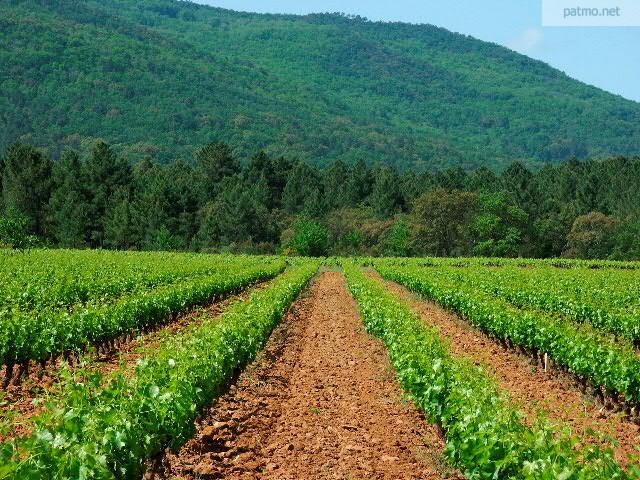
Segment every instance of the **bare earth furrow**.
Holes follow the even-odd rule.
[[[266,348],[223,397],[215,403],[198,427],[198,435],[178,453],[165,458],[165,474],[168,478],[185,479],[205,478],[252,479],[416,479],[457,478],[442,461],[443,440],[436,427],[427,424],[410,402],[405,402],[381,343],[368,335],[364,330],[354,301],[346,289],[343,274],[336,272],[322,272],[306,294],[296,302],[280,327],[274,331]]]
[[[475,328],[456,315],[427,300],[423,299],[397,283],[383,280],[376,272],[368,274],[382,282],[392,292],[407,302],[428,324],[437,326],[442,336],[449,341],[452,354],[471,357],[474,361],[488,366],[494,372],[496,380],[512,401],[527,417],[528,422],[533,424],[539,411],[543,411],[552,422],[570,426],[574,434],[581,435],[591,429],[614,439],[620,444],[615,450],[616,459],[624,465],[629,463],[628,455],[637,454],[636,445],[640,445],[640,426],[624,419],[621,415],[606,409],[595,403],[593,399],[586,396],[556,372],[547,371],[531,363],[530,359],[504,347]],[[593,437],[587,436],[588,440],[598,443]]]

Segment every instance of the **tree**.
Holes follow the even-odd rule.
[[[452,167],[436,172],[434,180],[439,187],[450,190],[464,190],[467,182],[468,174],[463,168],[458,166],[459,167]]]
[[[289,177],[296,163],[284,157],[278,157],[274,158],[261,151],[252,156],[243,174],[244,184],[249,188],[253,187],[261,178],[265,178],[269,193],[268,202],[264,205],[270,209],[281,207],[283,193]]]
[[[225,205],[220,201],[215,202],[208,202],[201,210],[199,214],[200,219],[199,224],[199,229],[194,240],[196,248],[201,249],[208,249],[219,248],[223,243],[223,238],[221,220],[221,213]]]
[[[480,167],[473,172],[468,178],[467,183],[467,189],[474,193],[487,193],[495,191],[499,186],[499,181],[494,172],[485,167]]]
[[[94,247],[100,247],[104,246],[105,214],[112,197],[118,190],[130,188],[132,183],[132,173],[129,164],[124,160],[117,157],[108,144],[100,140],[95,146],[85,164],[84,178],[86,179],[86,190],[89,194],[89,240]]]
[[[176,224],[179,220],[181,213],[180,205],[184,200],[181,196],[173,191],[179,184],[185,181],[180,168],[177,163],[168,168],[164,168],[156,163],[152,158],[147,157],[134,166],[133,173],[133,195],[126,195],[121,201],[119,216],[121,220],[116,223],[127,226],[128,236],[134,238],[137,245],[141,248],[147,250],[158,250],[158,245],[164,242],[158,238],[171,237],[170,249],[185,247],[189,244],[192,228],[188,238],[175,238],[172,232],[177,229]],[[189,184],[193,190],[193,178],[188,178]],[[190,176],[191,170],[188,166],[185,175]],[[193,206],[194,212],[197,207]]]
[[[152,236],[148,238],[145,246],[147,250],[156,251],[165,251],[178,249],[181,243],[180,240],[171,233],[165,225],[162,225],[154,231]]]
[[[185,162],[178,160],[162,170],[163,190],[167,200],[166,219],[161,225],[165,224],[181,248],[186,248],[197,232],[199,227],[197,217],[200,206],[198,192],[194,185],[194,175],[192,167]]]
[[[321,193],[320,189],[312,189],[309,194],[305,199],[301,212],[303,216],[316,219],[322,219],[326,214],[328,210],[326,203],[327,197]]]
[[[298,162],[289,175],[288,180],[283,192],[282,201],[282,205],[285,210],[294,214],[301,213],[305,208],[309,209],[317,205],[320,200],[321,194],[320,190],[321,186],[321,180],[316,170],[307,164],[302,162]],[[307,204],[311,197],[314,203]]]
[[[603,190],[601,183],[604,177],[597,167],[596,163],[592,161],[586,161],[581,164],[582,175],[578,179],[575,195],[577,208],[580,213],[585,213],[593,211],[599,211],[604,213],[608,213]]]
[[[500,178],[503,190],[510,192],[514,195],[517,205],[528,212],[533,203],[532,185],[533,175],[521,162],[513,162],[502,174]]]
[[[140,238],[136,231],[134,223],[134,213],[131,199],[131,195],[128,189],[123,188],[118,190],[111,196],[108,207],[105,213],[104,224],[104,243],[107,247],[115,249],[130,249],[140,245]]]
[[[196,165],[195,172],[200,188],[203,203],[212,200],[218,195],[219,191],[218,186],[223,179],[240,173],[240,166],[230,146],[223,142],[212,142],[207,145],[196,152],[195,155]]]
[[[438,256],[447,256],[466,253],[469,241],[468,232],[475,204],[476,194],[455,190],[437,189],[427,194],[422,196],[415,202],[411,220],[412,244],[417,252]]]
[[[346,191],[345,190],[346,198],[346,205],[355,206],[367,199],[371,192],[373,182],[371,172],[366,163],[363,159],[359,159],[350,166],[348,173]]]
[[[294,236],[282,247],[292,249],[297,254],[303,256],[318,257],[328,255],[328,236],[326,228],[320,224],[316,222],[305,220],[300,220],[294,224]]]
[[[36,246],[39,242],[37,237],[29,234],[29,227],[30,221],[27,216],[16,210],[11,208],[6,211],[4,215],[0,216],[0,248],[8,248],[21,249]]]
[[[275,241],[277,234],[272,230],[273,224],[266,208],[256,201],[255,189],[248,190],[240,183],[231,178],[227,178],[222,184],[221,193],[214,202],[207,203],[203,208],[200,215],[200,226],[197,236],[197,243],[200,248],[218,248],[234,244],[249,244],[267,241]],[[255,187],[260,189],[260,184]]]
[[[2,182],[2,191],[3,203],[5,208],[20,212],[28,218],[29,224],[29,231],[38,235],[44,235],[46,231],[46,206],[51,195],[52,183],[51,177],[52,169],[52,163],[46,155],[28,144],[14,143],[7,150],[3,159]]]
[[[605,215],[600,212],[591,212],[585,215],[578,216],[575,220],[567,239],[567,256],[588,259],[601,259],[608,258],[611,254],[613,249],[615,237],[619,230],[620,226],[620,222],[616,217]]]
[[[346,164],[339,160],[332,163],[324,173],[324,190],[326,199],[327,207],[332,210],[347,206],[349,202],[349,197],[347,191],[347,182],[349,170]]]
[[[477,213],[473,218],[470,229],[473,240],[473,253],[476,255],[494,257],[516,257],[521,251],[528,214],[511,202],[510,195],[506,192],[497,192],[486,194],[481,194],[477,199]]]
[[[409,223],[404,218],[398,218],[384,236],[384,255],[388,256],[403,257],[407,257],[411,255],[411,232]]]
[[[396,170],[392,168],[383,168],[378,171],[375,177],[375,181],[369,201],[377,217],[381,219],[391,217],[402,210],[403,204],[403,197],[400,188],[401,180]]]
[[[346,207],[332,211],[328,214],[326,222],[332,247],[332,251],[336,254],[343,255],[357,255],[362,254],[363,232],[363,226],[374,217],[371,207],[357,208],[359,207]]]
[[[54,188],[48,206],[48,216],[51,227],[51,232],[54,238],[60,246],[68,248],[81,248],[86,246],[87,235],[89,224],[88,214],[89,205],[82,165],[79,154],[73,150],[67,149],[63,153],[59,161],[54,164],[53,171]]]
[[[623,224],[615,236],[613,241],[614,247],[613,252],[610,258],[617,260],[623,260],[636,261],[640,260],[640,223],[629,219],[624,225]]]
[[[571,229],[572,224],[577,216],[574,205],[570,203],[561,205],[556,208],[550,208],[549,211],[537,216],[533,223],[531,230],[533,235],[533,243],[530,248],[529,255],[534,257],[545,258],[558,257],[562,255],[566,248],[567,237]]]
[[[436,189],[434,175],[430,172],[422,172],[406,171],[402,177],[402,183],[401,188],[403,199],[403,203],[405,207],[412,205],[418,197],[429,192],[435,187]]]

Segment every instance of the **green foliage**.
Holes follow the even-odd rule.
[[[9,209],[15,212],[20,212],[28,217],[28,225],[31,232],[41,236],[45,231],[45,208],[51,194],[52,183],[51,179],[52,161],[44,154],[30,145],[16,142],[7,148],[2,161],[1,179],[2,185],[2,198],[5,209]]]
[[[65,352],[83,352],[87,347],[115,339],[124,334],[161,324],[170,316],[183,311],[190,306],[206,304],[215,296],[229,293],[259,280],[275,276],[284,269],[284,262],[276,259],[261,260],[253,257],[229,257],[177,255],[127,255],[123,253],[102,254],[98,252],[44,251],[26,257],[6,257],[2,267],[6,271],[24,271],[19,278],[7,278],[2,284],[3,295],[0,299],[0,336],[4,340],[0,348],[0,364],[24,363],[30,360],[42,361]],[[30,285],[25,292],[24,281]]]
[[[472,220],[470,230],[474,243],[472,250],[474,254],[487,257],[515,257],[520,253],[523,241],[524,232],[528,216],[526,212],[509,201],[509,195],[505,192],[484,193],[478,197],[476,215]]]
[[[28,217],[15,209],[8,209],[5,214],[0,216],[0,248],[7,248],[22,249],[36,246],[40,243],[37,237],[29,234],[30,221]]]
[[[240,172],[239,164],[233,154],[230,146],[222,142],[213,142],[195,152],[196,167],[195,168],[195,175],[200,187],[200,193],[204,201],[208,201],[214,199],[219,192],[220,183],[227,177],[230,177]]]
[[[440,169],[451,165],[505,167],[513,158],[525,158],[534,163],[558,162],[572,155],[598,157],[620,154],[631,155],[640,151],[640,105],[572,79],[556,69],[503,47],[429,25],[371,22],[336,14],[317,14],[305,16],[247,14],[174,0],[92,0],[24,1],[1,0],[0,77],[0,148],[19,138],[37,138],[38,145],[59,153],[63,144],[79,149],[100,135],[128,158],[139,159],[149,154],[161,159],[190,158],[195,146],[207,144],[213,135],[233,146],[245,158],[258,150],[326,165],[339,159],[349,164],[361,158],[403,168]]]
[[[54,165],[53,171],[54,189],[48,203],[48,221],[52,236],[60,246],[68,248],[80,248],[86,246],[89,224],[88,212],[89,208],[88,200],[90,196],[86,189],[85,171],[79,154],[72,150],[65,150],[60,159]]]
[[[308,212],[310,210],[316,210],[316,205],[320,200],[320,191],[321,185],[319,172],[311,166],[302,162],[297,162],[288,176],[287,181],[282,193],[282,206],[288,212],[293,214],[304,213],[311,213],[315,215],[318,211]]]
[[[519,415],[499,392],[498,386],[486,373],[486,369],[463,358],[457,358],[449,354],[446,342],[442,339],[438,330],[428,326],[410,310],[405,303],[395,298],[374,280],[366,277],[356,266],[345,264],[345,271],[349,288],[358,302],[365,326],[369,332],[381,338],[388,350],[391,362],[404,389],[408,391],[418,406],[424,410],[429,418],[442,426],[447,443],[445,452],[449,459],[463,470],[467,478],[481,480],[517,479],[530,480],[548,479],[599,480],[604,478],[631,479],[609,453],[583,444],[581,449],[577,449],[578,440],[544,425],[532,428],[521,423]],[[394,268],[385,268],[380,272],[393,278],[399,277]]]
[[[470,222],[474,209],[475,195],[470,193],[455,190],[437,189],[415,200],[412,218],[412,231],[413,245],[418,252],[441,256],[449,256],[461,253],[465,250],[469,241],[468,231]]]
[[[294,236],[282,247],[292,249],[296,254],[307,257],[320,257],[328,255],[328,233],[325,227],[316,222],[305,220],[298,220],[294,226]]]
[[[178,241],[170,232],[165,225],[161,225],[160,227],[149,240],[149,242],[147,245],[148,250],[155,251],[168,251],[177,249],[179,245]]]
[[[640,209],[640,178],[636,175],[640,159],[618,157],[596,162],[572,160],[533,173],[517,162],[499,176],[484,168],[468,174],[463,168],[450,168],[435,172],[399,172],[393,168],[369,167],[362,160],[350,166],[338,161],[326,169],[260,152],[252,156],[244,168],[229,146],[218,141],[196,150],[197,163],[193,165],[179,159],[165,167],[149,156],[131,166],[102,141],[92,144],[85,153],[67,149],[53,164],[51,180],[39,174],[51,163],[45,155],[27,144],[14,144],[0,158],[6,185],[2,195],[11,203],[18,197],[28,211],[30,234],[41,230],[43,240],[64,247],[145,250],[171,249],[245,253],[275,253],[276,247],[294,237],[291,228],[296,218],[306,218],[328,229],[327,249],[337,255],[433,254],[442,256],[463,255],[606,258],[623,260],[639,258],[636,226]],[[394,218],[405,218],[411,233],[411,243],[405,246],[402,229],[394,229]],[[596,218],[587,209],[597,204],[611,228],[584,219]]]
[[[623,224],[614,239],[614,247],[613,251],[609,257],[615,260],[622,260],[626,259],[635,260],[640,260],[640,223],[630,223]]]
[[[89,223],[88,236],[93,245],[101,247],[110,243],[114,246],[124,246],[122,238],[105,238],[105,230],[109,227],[114,228],[113,224],[107,225],[109,221],[113,220],[113,216],[119,217],[115,223],[124,221],[121,215],[129,215],[124,211],[126,207],[119,203],[125,202],[132,179],[131,169],[127,162],[117,156],[111,147],[104,142],[100,141],[95,145],[83,166],[85,170],[86,188],[90,193],[88,216]],[[128,228],[121,223],[119,227]],[[109,209],[120,209],[116,212]]]
[[[412,251],[411,246],[411,233],[409,223],[403,219],[397,219],[389,230],[385,235],[384,242],[385,249],[384,254],[385,256],[406,257],[410,256]]]
[[[583,378],[588,378],[594,386],[602,387],[607,392],[613,394],[623,393],[626,400],[636,402],[640,400],[640,359],[632,345],[622,344],[615,337],[596,330],[583,329],[571,321],[553,317],[537,311],[518,308],[477,288],[473,284],[456,282],[457,268],[426,269],[411,265],[404,267],[396,267],[388,263],[380,262],[375,265],[383,276],[396,281],[444,306],[457,312],[478,328],[501,340],[508,340],[514,344],[532,351],[548,353],[558,365],[564,366],[573,374]]]
[[[619,230],[619,222],[617,218],[605,215],[599,212],[593,212],[577,217],[575,220],[567,238],[568,242],[568,256],[573,256],[590,259],[605,258],[609,255],[613,248],[615,237]]]
[[[267,288],[253,293],[246,299],[232,304],[218,320],[203,315],[200,323],[182,333],[163,340],[148,356],[141,358],[132,377],[119,375],[102,385],[100,377],[88,372],[82,380],[69,377],[60,403],[63,407],[52,412],[49,418],[36,423],[34,434],[18,440],[18,448],[4,465],[5,471],[11,478],[54,478],[67,480],[82,478],[112,480],[116,478],[136,479],[144,477],[147,461],[169,448],[176,450],[194,434],[194,418],[221,393],[231,380],[235,372],[254,358],[286,310],[318,268],[316,264],[308,263],[283,274]]]
[[[403,197],[400,189],[401,183],[400,177],[395,169],[389,168],[384,168],[377,171],[375,177],[374,185],[369,200],[377,217],[381,219],[389,218],[401,211],[403,207]]]

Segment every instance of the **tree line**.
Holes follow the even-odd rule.
[[[191,161],[177,160],[165,166],[149,156],[133,164],[118,156],[108,144],[100,140],[84,152],[67,149],[55,160],[32,145],[16,142],[0,156],[0,244],[17,247],[43,245],[76,248],[213,251],[315,255],[459,256],[463,255],[640,259],[640,158],[619,157],[595,161],[572,158],[555,166],[549,164],[534,172],[516,161],[499,174],[483,167],[470,172],[458,167],[426,172],[400,171],[386,165],[369,165],[362,159],[349,165],[337,160],[324,169],[298,160],[258,152],[248,159],[239,159],[229,145],[215,141],[195,151]]]

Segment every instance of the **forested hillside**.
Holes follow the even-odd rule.
[[[106,139],[123,158],[136,161],[149,154],[165,163],[180,158],[191,160],[192,151],[216,138],[233,145],[241,158],[260,150],[325,166],[338,159],[350,164],[358,160],[420,170],[453,166],[503,168],[517,158],[529,165],[560,162],[571,156],[601,158],[617,155],[634,155],[640,151],[640,105],[573,80],[557,70],[505,48],[431,26],[373,22],[332,14],[302,16],[245,14],[172,0],[0,0],[0,147],[5,148],[17,139],[33,143],[57,157],[65,145],[81,149],[97,137]]]

